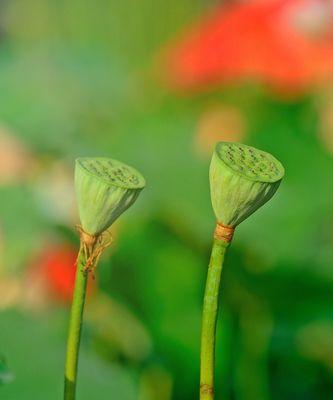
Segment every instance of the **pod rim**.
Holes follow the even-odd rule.
[[[75,160],[75,165],[89,175],[102,182],[110,186],[118,187],[124,189],[143,189],[146,185],[145,179],[141,173],[131,166],[118,160],[106,157],[80,157]],[[120,183],[119,179],[114,181],[103,176],[97,174],[88,169],[83,163],[84,161],[105,162],[109,162],[113,163],[117,167],[125,168],[134,176],[138,179],[138,184],[132,183]]]
[[[243,178],[254,182],[269,183],[274,183],[278,182],[282,180],[285,174],[285,170],[281,162],[278,160],[271,154],[267,152],[248,145],[236,142],[229,142],[221,141],[216,144],[214,151],[217,157],[217,159],[233,173]],[[244,172],[240,170],[233,167],[223,158],[221,154],[221,150],[225,147],[229,147],[234,146],[240,149],[246,150],[252,153],[259,155],[267,160],[271,163],[273,163],[275,168],[277,172],[275,177],[269,176],[266,177],[262,175],[260,176],[248,176],[249,169],[245,169]]]

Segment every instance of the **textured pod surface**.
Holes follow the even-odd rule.
[[[134,203],[140,192],[145,187],[145,180],[141,174],[133,168],[119,161],[107,158],[77,158],[75,166],[75,188],[77,199],[79,214],[82,227],[86,232],[92,235],[98,235],[104,231],[128,208]]]
[[[271,198],[277,190],[284,175],[284,169],[281,163],[269,153],[254,148],[243,144],[224,142],[219,142],[216,146],[213,155],[210,167],[210,178],[211,198],[213,207],[217,220],[222,224],[234,227],[243,221]]]

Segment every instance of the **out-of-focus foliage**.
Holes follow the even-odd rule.
[[[1,355],[0,362],[0,385],[6,384],[12,381],[13,377],[12,373],[9,370],[4,357],[2,356]]]
[[[1,388],[2,392],[2,397],[11,400],[22,398],[42,398],[57,399],[62,397],[63,371],[63,343],[65,336],[63,331],[64,317],[63,313],[55,312],[51,315],[40,317],[24,316],[13,311],[9,313],[3,313],[1,319],[2,324],[1,337],[2,342],[6,344],[6,350],[11,358],[11,366],[15,373],[15,381]],[[118,393],[119,397],[130,400],[136,399],[135,386],[129,372],[125,368],[115,365],[108,365],[84,347],[81,356],[81,375],[82,383],[78,391],[78,396],[83,399],[91,399],[94,395],[95,391],[94,387],[97,385],[99,398],[104,399],[110,398],[110,393]]]
[[[16,380],[0,388],[0,399],[61,399],[69,294],[73,280],[73,266],[78,240],[74,227],[78,221],[73,192],[74,159],[79,156],[107,156],[122,160],[139,169],[147,179],[147,187],[135,205],[113,226],[114,246],[102,258],[95,281],[91,283],[83,335],[79,391],[79,399],[109,399],[172,400],[197,398],[198,387],[201,304],[214,220],[209,194],[208,166],[213,144],[218,140],[241,141],[269,151],[282,161],[286,169],[286,177],[273,201],[239,227],[223,273],[221,312],[218,330],[217,367],[217,397],[240,400],[328,399],[333,389],[332,311],[333,303],[333,189],[332,180],[333,160],[332,81],[320,86],[315,83],[298,92],[266,86],[265,78],[259,82],[246,77],[240,82],[220,82],[202,91],[179,91],[169,88],[161,77],[165,52],[193,29],[188,26],[207,12],[214,15],[217,2],[185,0],[62,1],[14,0],[0,2],[0,311],[0,353],[5,355]],[[297,1],[298,9],[317,27],[324,23],[333,26],[332,19],[320,19],[321,1]],[[318,6],[315,13],[305,14],[310,3]],[[233,7],[252,2],[232,2]]]

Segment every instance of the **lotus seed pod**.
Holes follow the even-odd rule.
[[[140,192],[145,187],[145,180],[141,174],[133,168],[121,162],[107,158],[77,158],[75,168],[75,185],[79,214],[82,227],[89,235],[97,236],[109,228],[114,221],[127,209],[134,203]]]
[[[279,186],[284,174],[284,169],[281,163],[270,154],[246,145],[237,143],[219,142],[216,146],[213,155],[210,167],[210,184],[212,205],[218,222],[231,227],[235,227],[243,221],[264,204],[273,196]]]

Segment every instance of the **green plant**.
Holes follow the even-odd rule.
[[[8,368],[5,357],[0,354],[0,386],[4,384],[11,383],[14,378],[13,374],[11,372]]]
[[[269,200],[274,194],[279,186],[284,175],[284,169],[281,163],[270,154],[246,145],[235,143],[219,142],[215,148],[210,167],[210,184],[212,204],[217,221],[208,271],[204,298],[202,324],[201,343],[200,394],[200,400],[214,400],[215,337],[220,284],[222,268],[226,252],[232,240],[235,228],[238,225]]]
[[[118,161],[106,158],[80,158],[76,160],[75,173],[75,186],[79,213],[81,224],[78,229],[80,234],[80,248],[77,260],[77,269],[70,318],[65,369],[65,377],[64,400],[75,400],[79,351],[82,321],[85,300],[88,275],[96,268],[100,255],[112,243],[108,230],[113,222],[128,208],[132,205],[145,185],[145,181],[141,174],[131,167]]]

